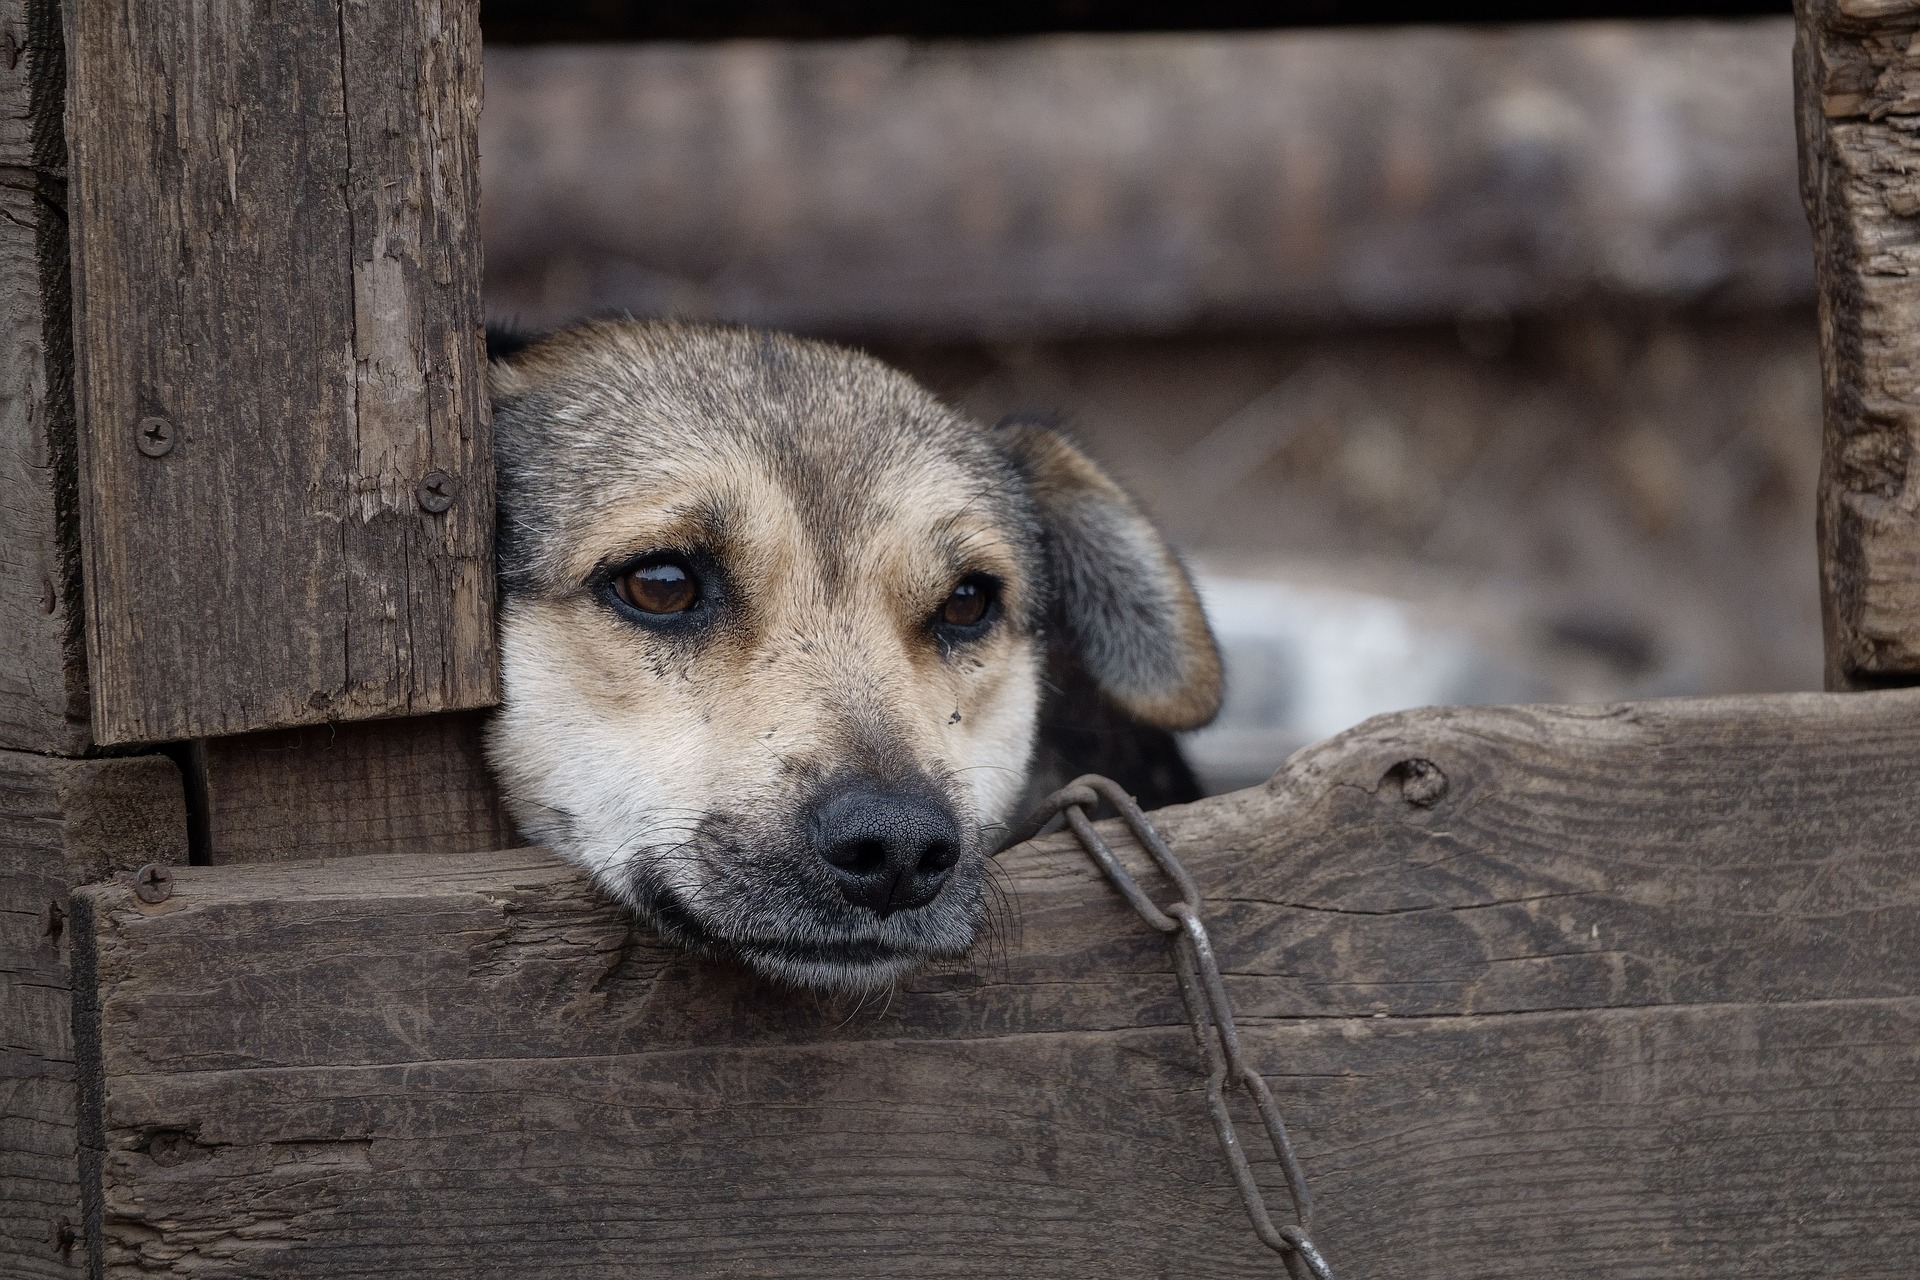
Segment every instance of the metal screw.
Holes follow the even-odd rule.
[[[176,432],[173,424],[165,417],[153,416],[141,420],[136,430],[136,444],[142,454],[154,458],[162,457],[172,450],[176,442]]]
[[[156,1165],[163,1167],[177,1166],[191,1157],[195,1143],[187,1134],[177,1131],[161,1131],[153,1135],[147,1143],[147,1153]]]
[[[172,875],[169,869],[158,864],[150,863],[138,869],[134,877],[134,892],[141,901],[150,904],[156,904],[164,901],[170,896]]]
[[[436,469],[426,474],[419,483],[416,490],[417,499],[422,509],[433,514],[445,513],[453,504],[459,489],[458,481],[446,471]]]
[[[1443,771],[1431,761],[1423,758],[1413,758],[1399,762],[1389,773],[1399,777],[1402,798],[1410,804],[1424,808],[1433,807],[1446,793],[1450,783]]]

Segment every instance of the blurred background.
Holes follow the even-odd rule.
[[[1189,744],[1213,790],[1258,782],[1296,748],[1381,711],[1429,703],[1594,699],[1819,688],[1821,663],[1813,516],[1820,412],[1810,241],[1797,194],[1787,18],[1231,34],[488,47],[482,149],[488,305],[493,320],[535,329],[606,311],[746,322],[850,341],[903,366],[982,420],[1034,409],[1056,414],[1153,509],[1195,566],[1229,661],[1230,701],[1220,721]]]

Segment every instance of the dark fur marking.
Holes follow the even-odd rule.
[[[1173,733],[1137,722],[1112,703],[1089,676],[1069,659],[1058,659],[1049,672],[1050,690],[1042,705],[1038,738],[1025,805],[1028,812],[1050,793],[1084,773],[1099,773],[1111,778],[1148,810],[1198,800],[1204,794]]]

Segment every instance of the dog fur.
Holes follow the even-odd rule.
[[[1057,429],[1025,420],[987,429],[955,413],[905,375],[865,355],[826,344],[742,329],[598,320],[499,355],[491,364],[499,503],[503,704],[490,729],[489,757],[522,832],[577,863],[670,939],[806,988],[854,991],[886,986],[921,964],[964,956],[983,922],[987,858],[1034,792],[1087,769],[1112,772],[1150,804],[1193,797],[1194,785],[1167,731],[1200,726],[1216,713],[1222,687],[1219,657],[1185,568],[1132,499]],[[823,830],[849,811],[889,832],[898,810],[952,866],[908,862],[919,896],[900,908],[892,881],[864,906],[823,854]],[[699,580],[699,616],[636,614],[609,587],[631,566],[667,554]],[[987,624],[961,633],[943,621],[943,603],[961,582],[985,583],[995,598]]]

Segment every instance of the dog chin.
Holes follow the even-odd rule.
[[[765,978],[784,986],[831,994],[864,995],[889,989],[918,969],[938,958],[892,948],[848,946],[841,948],[796,949],[787,945],[733,945],[728,951],[730,957]]]
[[[638,905],[639,915],[664,938],[687,951],[714,959],[734,962],[779,985],[826,994],[864,995],[887,990],[926,965],[963,959],[971,949],[976,926],[944,912],[939,924],[912,931],[931,935],[904,942],[866,936],[835,936],[831,926],[822,924],[792,936],[728,937],[707,926],[671,891],[646,895]]]

